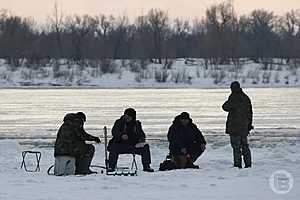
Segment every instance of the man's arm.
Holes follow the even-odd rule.
[[[112,129],[112,135],[116,141],[120,141],[121,139],[122,134],[121,125],[122,121],[120,120],[116,120]]]
[[[79,140],[84,141],[93,141],[100,142],[99,138],[91,135],[86,132],[83,127],[79,127],[77,128],[76,129],[76,134]]]
[[[222,109],[227,112],[233,111],[235,109],[240,106],[240,103],[236,95],[232,94],[231,94],[226,102],[222,105]]]
[[[206,145],[206,141],[202,133],[195,124],[192,124],[194,132],[196,136],[196,140],[201,143]]]
[[[184,146],[179,137],[178,138],[178,134],[176,132],[176,128],[173,124],[169,129],[167,136],[168,140],[169,141],[172,148],[179,149],[184,148]]]
[[[139,137],[138,140],[140,142],[145,142],[146,140],[146,136],[142,128],[141,122],[139,121],[137,121],[137,133]]]
[[[249,101],[248,110],[248,116],[247,114],[249,124],[248,127],[249,131],[254,128],[252,122],[253,124],[253,113],[251,101],[249,97],[248,98],[248,103]]]

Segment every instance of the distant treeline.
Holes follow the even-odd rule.
[[[249,58],[257,62],[270,58],[280,58],[288,60],[300,57],[300,10],[293,10],[279,17],[272,12],[261,9],[253,11],[247,15],[237,16],[231,3],[225,2],[214,5],[207,9],[204,17],[189,21],[181,19],[170,19],[167,12],[157,9],[150,10],[147,14],[137,17],[131,22],[127,16],[115,17],[100,14],[96,16],[82,15],[65,16],[56,4],[46,26],[37,23],[31,18],[16,16],[5,10],[0,10],[0,58],[6,59],[10,64],[18,66],[22,59],[35,63],[45,59],[59,59],[64,58],[79,61],[86,59],[144,59],[155,60],[161,63],[163,58],[207,58],[214,62],[221,63],[227,63],[240,58]]]

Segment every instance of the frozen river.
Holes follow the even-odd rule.
[[[253,160],[253,168],[243,170],[232,168],[232,149],[229,142],[229,137],[225,136],[224,129],[227,114],[221,110],[221,106],[228,96],[230,90],[222,89],[115,89],[111,90],[105,89],[0,89],[0,145],[0,200],[61,200],[70,199],[70,193],[73,200],[88,198],[145,200],[166,199],[191,199],[195,198],[220,200],[227,199],[237,199],[252,200],[256,199],[289,200],[299,199],[300,161],[300,88],[280,89],[247,89],[246,92],[252,100],[254,112],[254,121],[255,131],[249,138]],[[195,122],[203,132],[207,141],[207,151],[195,162],[201,169],[189,170],[178,170],[163,172],[145,173],[139,169],[137,177],[107,176],[100,174],[95,174],[88,176],[78,176],[60,177],[48,176],[46,172],[49,166],[54,163],[53,150],[53,140],[65,114],[69,112],[83,111],[87,114],[88,120],[86,126],[87,131],[96,135],[102,135],[102,127],[106,125],[111,127],[115,119],[121,115],[126,107],[135,107],[138,113],[138,117],[143,123],[145,131],[149,138],[160,138],[160,140],[150,140],[152,166],[156,171],[169,151],[167,142],[163,139],[175,115],[183,111],[189,111]],[[40,173],[26,173],[20,168],[21,162],[21,154],[22,150],[39,150],[42,154]],[[95,146],[96,150],[92,164],[104,166],[104,143]],[[131,166],[131,157],[122,155],[119,160],[120,166]],[[291,190],[284,195],[273,192],[272,186],[280,184],[276,189]],[[35,157],[28,157],[26,165],[33,169],[35,165]],[[283,179],[282,170],[290,174],[292,178]],[[141,170],[141,162],[139,157],[136,162]]]
[[[226,117],[226,113],[222,111],[221,107],[223,103],[228,97],[229,93],[229,89],[0,89],[0,138],[54,138],[65,114],[69,112],[84,111],[87,116],[86,130],[92,134],[97,135],[102,135],[102,128],[104,125],[111,127],[116,119],[122,115],[124,109],[128,107],[134,107],[137,111],[137,116],[142,122],[146,134],[151,138],[165,136],[174,116],[183,111],[189,111],[195,122],[206,135],[211,135],[215,134],[222,135],[224,132]],[[254,125],[256,130],[273,129],[300,129],[300,88],[285,88],[267,89],[257,88],[255,89],[244,89],[252,101],[254,113]]]

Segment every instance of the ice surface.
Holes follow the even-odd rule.
[[[37,139],[41,138],[48,139],[54,138],[65,114],[69,112],[75,112],[82,111],[86,113],[87,117],[86,130],[93,134],[102,136],[102,130],[103,126],[111,127],[116,119],[122,115],[125,108],[130,107],[134,107],[137,111],[137,117],[142,123],[145,131],[149,138],[165,138],[169,127],[173,121],[174,117],[184,111],[188,111],[197,125],[207,135],[224,134],[226,114],[221,107],[223,103],[227,100],[229,93],[229,89],[123,89],[119,90],[115,89],[0,89],[0,138],[33,138]],[[300,128],[300,88],[254,88],[250,89],[246,88],[245,91],[248,94],[252,101],[254,113],[254,125],[258,134],[265,129]],[[276,134],[276,130],[271,132]]]
[[[229,145],[229,138],[225,136],[209,136],[207,150],[201,158],[196,161],[196,164],[200,165],[200,169],[196,170],[189,169],[150,173],[138,172],[138,176],[134,177],[113,177],[100,174],[85,176],[53,177],[46,174],[47,168],[54,162],[53,153],[53,147],[42,148],[41,146],[19,145],[22,140],[0,140],[0,199],[3,200],[67,200],[65,199],[79,200],[88,198],[93,199],[130,199],[135,200],[146,199],[172,199],[176,200],[189,199],[213,199],[217,200],[232,199],[298,199],[300,192],[299,188],[300,166],[299,137],[288,138],[283,138],[279,142],[273,138],[266,139],[256,136],[250,136],[250,142],[254,161],[253,168],[239,170],[232,167],[232,151]],[[282,195],[277,194],[272,191],[269,185],[269,178],[276,170],[285,170],[292,174],[294,181],[294,185],[292,189],[289,193]],[[41,172],[37,173],[27,173],[22,169],[20,169],[21,159],[21,151],[27,149],[42,151]],[[157,170],[160,162],[164,159],[168,151],[166,141],[150,141],[152,160],[152,166]],[[96,145],[96,151],[93,164],[100,165],[104,165],[104,159],[103,144]],[[119,166],[130,166],[130,158],[125,155],[121,155],[119,161]],[[34,167],[34,159],[28,159],[28,163],[29,167]],[[142,169],[139,157],[137,159],[139,169]],[[269,135],[267,130],[263,135]],[[289,129],[284,131],[289,133]]]
[[[170,90],[140,89],[120,90],[96,89],[1,89],[0,106],[0,200],[63,200],[70,199],[74,200],[91,199],[130,199],[135,200],[170,199],[174,200],[191,199],[211,199],[215,200],[234,199],[252,200],[263,199],[284,199],[291,200],[298,199],[300,194],[299,186],[300,174],[300,95],[299,88],[263,89],[244,89],[252,100],[254,111],[254,122],[255,130],[250,134],[249,141],[253,156],[253,168],[240,170],[232,168],[232,150],[229,144],[229,138],[224,133],[226,113],[221,110],[221,105],[228,98],[229,89],[182,89]],[[102,136],[102,128],[105,124],[110,127],[117,118],[122,114],[124,109],[129,106],[137,109],[138,117],[142,122],[150,144],[152,157],[152,167],[157,170],[161,161],[163,161],[168,151],[166,139],[166,133],[175,115],[183,111],[189,111],[195,122],[203,132],[208,142],[207,150],[204,154],[196,163],[201,166],[199,170],[177,170],[165,172],[156,172],[151,174],[140,171],[137,177],[109,177],[102,174],[86,176],[56,177],[45,174],[48,167],[53,164],[53,144],[55,135],[65,113],[70,112],[84,111],[88,118],[86,130],[92,134]],[[291,191],[284,195],[274,194],[269,185],[269,178],[276,170],[287,170],[294,178],[294,185]],[[37,150],[42,152],[41,167],[41,173],[27,173],[21,168],[21,154],[22,150]],[[104,165],[104,152],[103,144],[96,145],[95,157],[92,164]],[[129,166],[131,160],[122,154],[119,162],[119,166]],[[28,167],[34,168],[35,162],[34,157],[28,157]],[[142,168],[138,157],[138,168]]]

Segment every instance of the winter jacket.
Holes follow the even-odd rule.
[[[142,128],[141,122],[137,120],[133,120],[130,122],[129,123],[124,120],[122,116],[120,119],[116,120],[112,129],[112,134],[113,138],[110,140],[109,144],[114,143],[126,143],[132,146],[136,145],[136,144],[141,142],[145,142],[146,137],[144,132]],[[126,141],[122,140],[121,136],[124,134],[127,134],[128,136],[128,140]]]
[[[201,132],[198,128],[192,121],[192,119],[188,119],[191,120],[187,126],[183,126],[180,121],[179,116],[176,116],[174,120],[172,125],[170,126],[167,137],[168,137],[169,144],[169,148],[171,153],[178,153],[180,152],[182,148],[187,148],[191,146],[191,145],[195,143],[199,143],[206,144],[205,138],[204,137]]]
[[[252,120],[253,114],[251,102],[250,98],[241,90],[243,89],[240,89],[237,91],[232,92],[228,99],[223,105],[222,107],[224,111],[228,112],[227,120],[226,125],[226,133],[232,135],[241,136],[245,136],[249,134],[249,132],[253,126],[252,125]]]
[[[54,156],[71,156],[75,157],[82,156],[85,152],[85,145],[86,145],[85,141],[95,141],[96,139],[97,138],[85,132],[84,128],[83,127],[83,121],[76,116],[75,114],[71,113],[67,114],[64,118],[64,122],[58,131],[57,136],[55,143]]]

